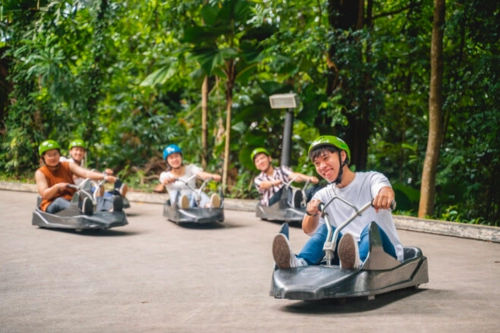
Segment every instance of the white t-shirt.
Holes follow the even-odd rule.
[[[63,156],[60,156],[60,162],[68,162],[75,163],[74,159],[72,157],[68,158]],[[80,183],[85,179],[80,177],[73,175],[73,180],[75,184],[76,185],[80,185]]]
[[[201,168],[193,164],[185,166],[185,174],[179,178],[185,181],[188,181],[189,186],[191,186],[194,190],[196,187],[196,177],[192,177],[203,171]],[[191,192],[185,183],[181,181],[176,181],[166,185],[167,190],[170,194],[173,191],[179,191],[183,194],[190,194]],[[170,171],[165,171],[160,174],[159,182],[162,183],[167,179],[172,177],[173,178],[177,177]]]
[[[350,184],[343,188],[339,188],[334,184],[330,184],[316,193],[312,198],[319,200],[325,204],[336,195],[354,205],[359,209],[365,204],[372,201],[378,193],[380,189],[387,186],[391,186],[387,178],[382,173],[372,171],[370,172],[356,172],[353,180]],[[396,251],[397,259],[403,261],[403,246],[400,241],[394,224],[390,210],[380,209],[377,213],[373,207],[369,207],[362,215],[356,218],[341,231],[343,233],[349,232],[359,241],[361,232],[370,222],[375,221],[385,232],[394,246]],[[337,227],[351,217],[356,210],[337,199],[326,208],[329,220],[332,225]],[[320,218],[319,224],[325,223],[324,219]]]

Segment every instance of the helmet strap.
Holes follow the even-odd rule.
[[[347,157],[344,161],[342,161],[341,156],[341,150],[338,150],[339,162],[340,166],[337,178],[334,181],[334,183],[338,185],[339,184],[341,183],[342,179],[343,172],[343,168],[346,164]]]

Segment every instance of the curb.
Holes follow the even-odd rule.
[[[394,219],[397,229],[420,232],[449,236],[495,242],[500,244],[500,227],[486,226],[427,219],[398,215],[394,215]],[[168,199],[168,194],[149,193],[129,191],[126,195],[130,202],[162,204]],[[231,210],[246,211],[254,211],[257,204],[257,200],[224,198],[224,207]],[[16,183],[10,182],[0,181],[0,190],[4,190],[26,192],[37,192],[35,184]]]

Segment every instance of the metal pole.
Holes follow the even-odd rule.
[[[293,122],[294,118],[293,109],[288,108],[286,113],[285,120],[282,145],[281,166],[289,166],[290,164],[291,141],[292,134],[293,128]]]

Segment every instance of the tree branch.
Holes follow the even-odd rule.
[[[404,7],[391,11],[387,12],[383,12],[379,14],[373,16],[372,19],[374,20],[378,18],[384,17],[396,14],[398,14],[407,10],[412,9],[418,6],[418,4],[413,1],[410,4]]]

